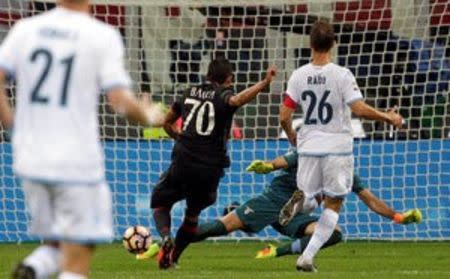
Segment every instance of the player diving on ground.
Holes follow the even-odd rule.
[[[301,254],[307,245],[316,226],[318,218],[308,214],[318,206],[317,200],[311,201],[303,208],[304,212],[298,214],[284,227],[279,222],[279,212],[285,204],[297,190],[296,178],[298,155],[295,150],[270,161],[255,160],[248,166],[247,171],[259,174],[265,174],[273,171],[280,170],[263,192],[239,206],[218,220],[200,225],[194,240],[196,242],[201,241],[209,237],[223,236],[240,229],[245,232],[257,233],[269,225],[283,235],[290,237],[295,240],[277,247],[271,244],[257,253],[256,258],[260,259],[295,254]],[[386,203],[379,199],[368,189],[363,186],[358,176],[355,176],[352,188],[352,192],[374,212],[399,224],[419,223],[422,218],[420,209],[414,209],[399,213],[390,207]],[[342,236],[340,229],[336,227],[331,236],[322,248],[334,245],[341,241]],[[155,256],[158,250],[155,243],[151,249],[136,258],[143,259]]]

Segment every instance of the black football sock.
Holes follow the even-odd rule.
[[[175,240],[175,247],[172,256],[172,260],[176,263],[181,255],[181,254],[185,249],[192,241],[196,235],[197,231],[198,222],[196,221],[187,220],[185,219],[183,223],[177,232],[177,234]]]
[[[193,240],[191,241],[196,242],[201,241],[209,237],[227,235],[228,233],[225,226],[221,221],[217,220],[214,221],[214,222],[203,224],[199,226],[196,234]]]
[[[334,230],[332,234],[328,240],[329,241],[325,242],[321,248],[322,249],[326,248],[330,246],[332,246],[338,243],[342,240],[342,233],[340,231]]]
[[[156,226],[156,228],[161,237],[161,238],[165,238],[166,236],[170,236],[171,227],[171,223],[170,208],[164,207],[153,208],[153,216]]]
[[[301,254],[304,250],[308,244],[311,238],[311,235],[305,235],[305,236],[292,242],[290,242],[281,246],[276,248],[277,257],[286,255],[297,254]],[[323,249],[336,244],[342,240],[342,233],[336,230],[335,229],[327,242],[325,242],[321,249]]]

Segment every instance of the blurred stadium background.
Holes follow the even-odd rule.
[[[338,43],[334,53],[335,62],[352,70],[367,101],[375,107],[382,109],[398,106],[407,123],[404,130],[392,133],[389,126],[353,120],[356,132],[356,170],[371,190],[399,211],[415,207],[422,208],[425,222],[417,226],[397,226],[371,213],[353,197],[349,197],[340,221],[347,239],[377,239],[450,240],[450,104],[449,100],[450,74],[450,3],[446,0],[313,0],[245,1],[223,0],[186,0],[182,1],[144,0],[94,0],[93,12],[96,17],[119,28],[127,48],[127,64],[138,92],[151,92],[154,99],[168,105],[189,86],[203,81],[207,64],[213,57],[222,56],[231,60],[235,67],[236,91],[241,90],[259,80],[270,63],[278,65],[280,72],[269,93],[260,95],[256,101],[238,112],[230,148],[232,166],[222,182],[218,202],[202,215],[204,221],[221,215],[223,207],[235,201],[241,202],[260,192],[273,176],[255,176],[244,173],[245,166],[253,159],[270,159],[287,151],[288,145],[281,135],[278,120],[278,110],[287,79],[294,69],[308,62],[310,54],[308,34],[310,25],[319,18],[327,18],[334,24]],[[117,237],[129,225],[140,224],[151,226],[149,206],[149,194],[160,173],[168,166],[172,142],[168,140],[156,140],[164,133],[130,125],[108,111],[103,103],[100,108],[101,133],[104,140],[107,162],[107,179],[114,192],[116,232]],[[18,181],[11,171],[11,149],[6,132],[2,130],[0,134],[0,242],[13,242],[30,240],[26,233],[26,213]],[[13,23],[21,18],[54,8],[54,1],[0,0],[0,43]],[[232,237],[252,237],[259,238],[280,237],[270,228],[255,236],[238,233]],[[176,226],[184,208],[182,203],[174,209]],[[14,101],[14,85],[9,91]]]

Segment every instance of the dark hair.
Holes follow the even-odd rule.
[[[219,84],[223,84],[229,76],[233,74],[233,70],[232,65],[227,59],[221,58],[217,58],[210,62],[209,67],[208,65],[207,79],[212,82],[215,82]]]
[[[318,20],[320,21],[315,22],[311,29],[310,36],[310,43],[313,50],[320,52],[327,52],[333,47],[335,39],[335,34],[332,25],[326,21],[322,20]]]

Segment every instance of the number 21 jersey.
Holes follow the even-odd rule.
[[[46,13],[19,21],[12,29],[0,48],[0,67],[16,79],[16,102],[13,137],[12,135],[13,148],[14,170],[22,178],[57,184],[72,183],[85,183],[92,184],[104,180],[103,152],[99,137],[98,116],[98,106],[100,93],[119,87],[129,88],[131,81],[124,67],[124,51],[122,39],[118,31],[86,14],[58,7]]]
[[[288,97],[297,104],[301,105],[303,113],[303,124],[298,134],[297,146],[299,152],[303,155],[339,155],[352,154],[353,140],[353,136],[351,124],[351,111],[349,106],[354,102],[362,99],[362,95],[358,87],[355,79],[352,73],[347,69],[332,63],[321,66],[314,65],[311,63],[301,67],[293,72],[288,82],[287,93]]]

